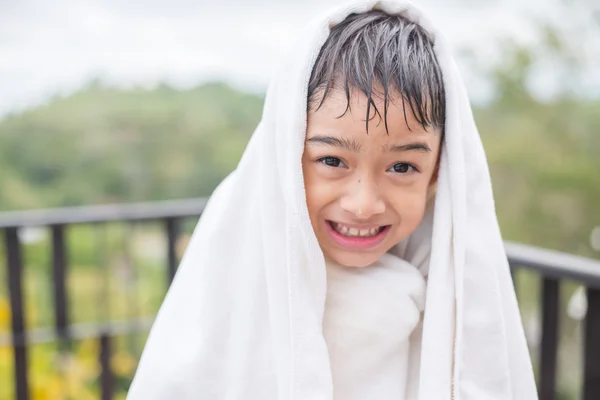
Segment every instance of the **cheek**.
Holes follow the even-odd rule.
[[[303,174],[307,205],[311,222],[315,223],[319,211],[331,201],[332,191],[328,189],[328,185],[324,180],[320,178],[315,170],[315,166],[312,165],[303,161]]]
[[[393,208],[400,218],[400,232],[406,235],[412,233],[420,223],[424,215],[427,201],[427,188],[421,188],[418,190],[405,192],[400,195],[395,197],[393,204]]]

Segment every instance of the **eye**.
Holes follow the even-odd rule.
[[[413,165],[406,163],[395,163],[388,171],[397,173],[401,174],[405,174],[411,172],[418,172],[418,171]]]
[[[329,157],[324,157],[317,160],[317,162],[319,162],[324,164],[328,166],[336,168],[341,166],[345,166],[344,164],[339,158],[335,157],[327,156]]]

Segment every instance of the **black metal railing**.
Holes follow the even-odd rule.
[[[506,248],[512,269],[525,268],[535,271],[539,274],[542,280],[541,306],[542,310],[540,353],[538,377],[539,381],[539,395],[541,400],[554,400],[556,396],[556,376],[558,360],[558,353],[560,318],[560,285],[562,281],[574,281],[586,287],[587,303],[587,310],[583,333],[583,350],[584,360],[583,371],[582,400],[595,400],[600,399],[600,261],[577,256],[515,243],[506,243]]]
[[[67,291],[68,260],[67,229],[75,224],[102,224],[116,222],[162,221],[167,245],[167,265],[165,279],[169,284],[173,278],[179,261],[177,256],[176,245],[180,230],[180,223],[185,219],[200,216],[206,204],[206,199],[196,199],[153,203],[84,207],[20,212],[0,213],[0,229],[4,234],[8,289],[12,321],[10,334],[0,334],[0,347],[12,346],[13,352],[15,399],[26,400],[30,398],[28,379],[28,346],[44,343],[58,343],[65,347],[72,340],[93,339],[99,342],[100,385],[101,399],[106,400],[113,398],[114,381],[110,363],[113,337],[147,332],[152,324],[152,318],[141,318],[115,322],[76,324],[70,322],[70,301]],[[584,354],[582,400],[600,400],[600,261],[513,243],[505,243],[512,271],[524,269],[537,272],[542,279],[542,330],[538,364],[538,383],[541,400],[554,400],[556,395],[560,317],[560,286],[562,281],[573,281],[587,287],[587,313],[583,338]],[[22,246],[19,236],[19,229],[41,226],[51,228],[51,239],[54,326],[50,328],[26,329],[25,324],[23,261]]]

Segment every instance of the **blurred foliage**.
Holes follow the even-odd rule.
[[[0,193],[0,210],[11,210],[117,202],[148,201],[179,197],[207,196],[218,183],[232,168],[242,153],[249,136],[260,118],[262,98],[237,92],[222,84],[212,84],[185,91],[177,91],[165,85],[153,90],[138,89],[126,91],[106,87],[95,81],[87,87],[68,97],[55,99],[44,106],[5,118],[0,124],[0,174],[2,185]]]
[[[153,89],[117,89],[93,82],[73,95],[53,99],[45,105],[0,120],[0,211],[109,203],[117,203],[208,196],[221,179],[234,168],[261,116],[262,97],[239,92],[224,84],[213,83],[182,91],[163,85]],[[598,258],[589,245],[589,233],[600,221],[600,98],[581,93],[583,64],[573,42],[556,26],[540,22],[540,40],[533,47],[505,40],[501,62],[481,72],[495,89],[491,101],[473,107],[490,165],[500,226],[506,239]],[[86,323],[154,315],[164,295],[166,283],[164,236],[159,225],[127,226],[117,224],[100,227],[83,226],[69,227],[69,287],[72,323]],[[60,352],[55,344],[35,345],[30,352],[32,399],[98,399],[98,341],[86,340],[73,344],[70,352]],[[47,231],[39,241],[24,246],[25,269],[26,326],[33,329],[53,324],[50,247]],[[118,338],[111,362],[117,378],[117,398],[123,398],[145,338]],[[534,275],[522,272],[518,283],[525,324],[535,316],[539,289]],[[551,97],[540,99],[530,84],[536,76],[541,59],[555,67],[559,81]],[[12,348],[0,346],[0,400],[12,398],[12,366]],[[567,344],[562,347],[561,357],[576,354],[580,324],[565,319],[560,327]],[[6,287],[0,284],[0,336],[10,330],[10,312]],[[570,378],[559,380],[561,398],[575,398],[577,369],[566,371],[560,371]],[[576,287],[566,285],[563,289],[565,299]],[[0,260],[5,260],[4,249],[0,247]],[[179,247],[185,248],[185,234]]]
[[[532,60],[526,49],[518,49],[507,62],[492,75],[498,88],[496,98],[486,107],[478,107],[474,111],[487,154],[493,180],[498,215],[504,236],[508,239],[588,256],[599,256],[592,251],[589,241],[589,236],[593,228],[600,224],[600,119],[600,100],[576,99],[571,94],[557,97],[551,101],[539,102],[526,89]]]

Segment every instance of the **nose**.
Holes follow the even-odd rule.
[[[385,211],[386,207],[384,202],[380,195],[377,187],[374,183],[364,179],[363,178],[349,188],[347,193],[342,198],[340,204],[342,209],[353,214],[360,220],[367,220],[372,217]]]

